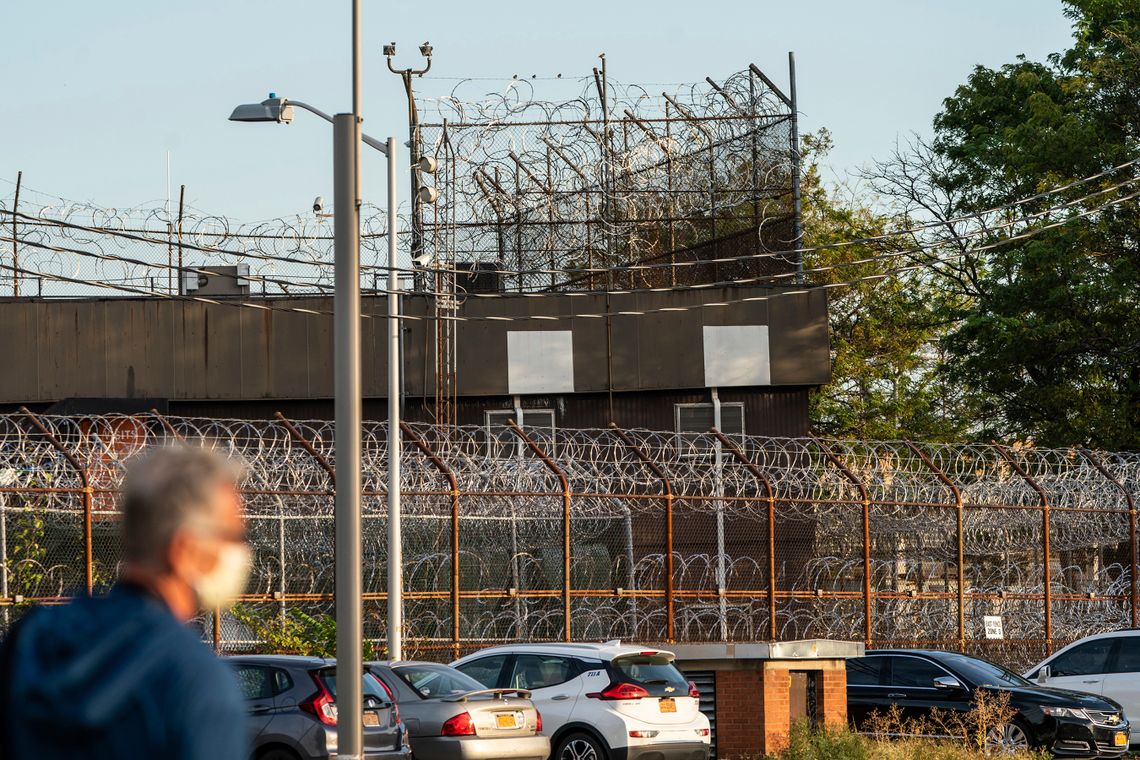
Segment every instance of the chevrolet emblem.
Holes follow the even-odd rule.
[[[1120,721],[1120,717],[1116,715],[1111,715],[1106,718],[1106,723],[1110,725],[1117,725]]]
[[[675,687],[670,686],[666,686],[664,690],[666,691],[664,692],[670,693],[674,692],[676,690]]]

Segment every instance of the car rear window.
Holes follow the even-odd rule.
[[[612,667],[618,679],[623,682],[630,683],[643,687],[653,696],[686,696],[688,692],[688,681],[676,667],[668,655],[658,654],[641,654],[619,657],[612,662]]]
[[[370,697],[379,702],[389,702],[388,697],[380,683],[370,674],[365,673],[363,677],[363,694],[366,705]],[[337,680],[335,667],[319,670],[317,676],[335,700],[337,694],[336,687]]]
[[[484,689],[483,684],[453,668],[437,665],[409,665],[392,668],[393,672],[423,699],[430,699],[455,695]]]

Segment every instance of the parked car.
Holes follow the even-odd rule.
[[[920,717],[934,708],[957,711],[969,711],[977,689],[1009,692],[1010,706],[1017,711],[1011,722],[991,732],[986,741],[995,750],[1044,748],[1059,757],[1118,757],[1127,751],[1130,726],[1120,705],[1100,696],[1062,689],[1038,686],[1014,672],[984,660],[959,653],[918,650],[880,650],[847,660],[847,695],[849,716],[856,726],[862,726],[873,711],[885,712],[891,705],[900,705],[904,717]]]
[[[231,656],[226,660],[234,668],[240,687],[249,707],[252,737],[252,756],[260,760],[328,760],[337,754],[336,728],[339,717],[336,704],[337,676],[334,660],[311,657],[276,655]],[[362,717],[366,760],[410,760],[411,754],[407,734],[394,701],[377,679],[365,671],[363,678],[364,707]]]
[[[1117,632],[1089,636],[1072,643],[1025,672],[1027,678],[1041,685],[1064,687],[1101,695],[1121,704],[1132,725],[1130,744],[1140,744],[1140,630],[1125,630]]]
[[[410,736],[416,760],[478,760],[496,758],[504,760],[546,760],[550,754],[550,741],[542,732],[542,718],[525,690],[491,689],[451,667],[436,663],[400,661],[367,663],[369,672],[387,686],[395,698]]]
[[[601,644],[519,644],[489,648],[455,661],[452,665],[488,688],[526,688],[543,718],[543,732],[550,737],[554,760],[633,760],[646,757],[655,760],[708,760],[710,744],[710,723],[698,708],[699,691],[676,669],[672,652],[612,642]]]

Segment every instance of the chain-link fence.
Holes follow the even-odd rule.
[[[815,637],[863,640],[873,646],[904,644],[962,649],[1021,665],[1080,635],[1137,625],[1135,493],[1140,489],[1140,456],[1023,447],[684,435],[633,430],[571,430],[405,426],[402,475],[407,647],[418,656],[442,657],[499,641],[621,638],[648,641],[784,640]],[[296,609],[315,615],[333,612],[332,423],[123,417],[36,417],[29,413],[0,416],[0,610],[6,623],[29,604],[58,602],[76,591],[105,589],[114,579],[119,555],[117,491],[124,466],[145,447],[179,439],[212,445],[243,461],[249,470],[243,486],[257,562],[242,608],[271,622]],[[364,598],[367,638],[383,643],[386,578],[386,429],[369,423],[364,430]],[[204,632],[226,651],[249,648],[257,637],[245,623],[227,614],[203,618]],[[1002,615],[1005,639],[985,639],[985,615]]]

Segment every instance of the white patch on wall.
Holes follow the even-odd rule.
[[[508,372],[508,392],[513,395],[567,393],[574,393],[574,376],[572,331],[507,331]]]
[[[725,387],[771,385],[768,325],[750,325],[746,326],[703,326],[705,387]]]

